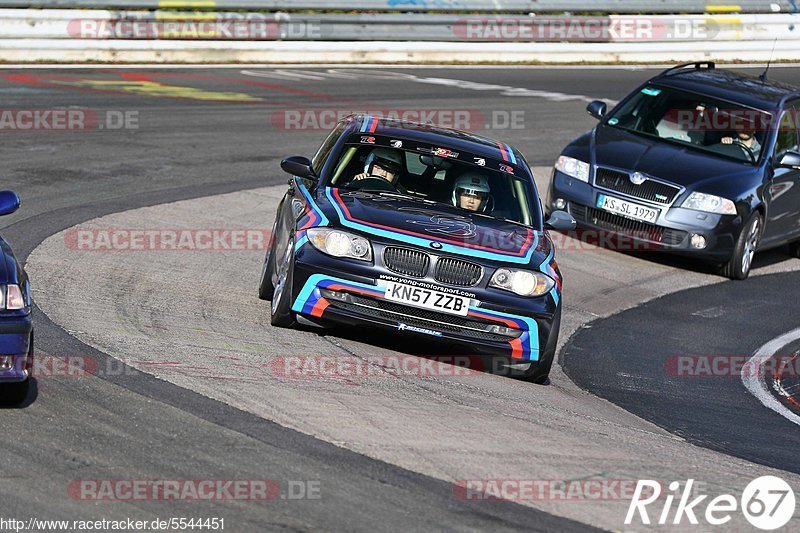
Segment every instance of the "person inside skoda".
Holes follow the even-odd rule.
[[[468,172],[457,179],[454,185],[452,197],[452,201],[454,206],[474,212],[485,213],[490,203],[490,190],[488,181],[485,177],[473,172]]]

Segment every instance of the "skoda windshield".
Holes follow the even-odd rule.
[[[662,86],[648,85],[613,112],[605,121],[606,125],[690,148],[754,165],[760,160],[768,131],[773,117],[770,113],[693,93]]]

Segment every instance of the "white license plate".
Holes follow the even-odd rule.
[[[597,201],[597,207],[607,211],[625,216],[633,219],[655,224],[659,214],[659,210],[647,207],[628,201],[600,194]]]
[[[457,315],[466,316],[469,310],[470,298],[449,294],[442,292],[419,287],[392,282],[387,282],[386,286],[385,299],[416,307]]]

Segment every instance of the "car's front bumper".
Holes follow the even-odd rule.
[[[616,249],[628,251],[642,251],[651,250],[685,254],[712,261],[725,262],[729,260],[742,227],[742,218],[737,216],[725,216],[682,208],[657,205],[613,191],[606,190],[570,177],[554,170],[549,193],[549,210],[556,210],[555,202],[559,199],[566,201],[567,209],[580,227],[615,234],[621,238],[613,242]],[[600,194],[622,199],[657,209],[661,212],[654,224],[642,222],[604,211],[597,206]],[[691,240],[693,235],[701,235],[707,244],[701,248],[692,247]]]
[[[489,356],[503,356],[514,362],[537,362],[551,334],[554,313],[558,303],[551,301],[536,311],[487,302],[480,288],[473,287],[464,290],[477,293],[474,301],[479,305],[471,305],[467,316],[458,316],[405,305],[386,299],[379,270],[374,265],[339,260],[325,256],[307,244],[296,258],[293,278],[292,311],[312,321],[336,323],[353,326],[369,325],[402,334],[455,343],[469,352]],[[559,298],[558,293],[541,298]],[[403,276],[388,273],[398,278]]]
[[[8,316],[0,317],[0,383],[9,382],[20,382],[28,379],[32,362],[29,358],[32,326],[30,315],[22,316]]]

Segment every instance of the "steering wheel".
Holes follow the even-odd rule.
[[[735,141],[729,144],[723,143],[716,143],[715,147],[719,146],[723,148],[726,152],[728,147],[735,147],[739,149],[739,151],[746,155],[748,160],[755,165],[756,163],[756,157],[754,153],[749,148],[742,144]]]
[[[744,145],[735,141],[734,140],[731,144],[735,146],[747,156],[751,163],[756,164],[756,157],[750,149]]]
[[[381,191],[394,192],[397,191],[396,187],[389,181],[384,178],[375,176],[370,176],[365,178],[353,181],[350,185],[358,188],[360,190],[367,190],[365,189]]]
[[[747,147],[740,143],[734,142],[732,144],[736,145],[740,150],[746,154],[751,162],[751,163],[755,164],[756,162],[755,156],[751,150],[751,149]]]

